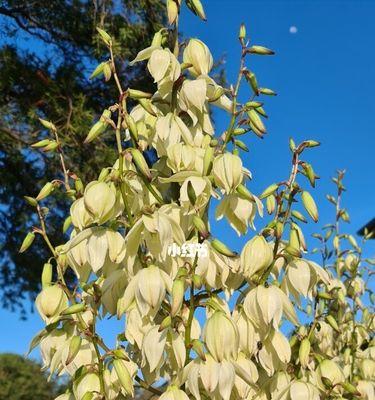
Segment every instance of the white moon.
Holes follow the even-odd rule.
[[[289,28],[289,32],[292,34],[296,34],[298,31],[297,27],[296,26],[292,26]]]

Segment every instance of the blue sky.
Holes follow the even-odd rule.
[[[315,242],[308,236],[333,219],[333,208],[325,199],[325,193],[332,193],[334,187],[330,180],[336,169],[347,169],[346,184],[348,190],[344,197],[344,203],[348,209],[352,222],[345,226],[347,233],[354,233],[375,215],[375,175],[374,166],[375,144],[375,92],[374,55],[371,38],[375,37],[375,26],[372,19],[375,14],[375,1],[268,1],[208,0],[205,5],[208,22],[203,23],[186,11],[182,14],[181,29],[186,37],[198,37],[208,44],[216,60],[225,54],[228,81],[233,82],[236,78],[239,59],[238,29],[241,22],[245,23],[252,43],[268,46],[277,52],[274,57],[251,57],[249,66],[257,75],[260,85],[274,89],[279,95],[273,98],[265,98],[265,108],[270,117],[267,126],[269,133],[263,141],[251,136],[246,141],[251,151],[245,156],[245,164],[253,172],[253,181],[248,185],[251,191],[258,194],[271,183],[283,180],[289,175],[290,153],[288,147],[288,140],[291,135],[297,142],[306,139],[315,139],[322,143],[321,147],[310,150],[306,157],[321,178],[313,194],[319,204],[320,220],[316,225],[310,222],[305,231],[311,249]],[[32,314],[27,321],[20,321],[18,315],[0,309],[0,317],[3,327],[0,334],[0,352],[9,351],[24,353],[32,336],[42,325],[37,314]],[[215,225],[214,230],[235,249],[239,249],[242,242],[224,221]],[[226,128],[228,120],[224,113],[215,113],[215,119],[218,134]],[[106,337],[114,336],[114,329],[123,324],[113,320],[104,331]],[[367,245],[366,255],[375,256],[374,240]],[[241,99],[246,100],[249,94],[246,87],[241,93]],[[290,27],[297,27],[297,33],[290,33]],[[262,221],[257,220],[256,227],[263,227]]]

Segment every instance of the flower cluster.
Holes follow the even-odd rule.
[[[133,88],[123,89],[116,67],[112,39],[102,28],[98,31],[110,54],[110,60],[96,67],[93,78],[105,74],[106,80],[113,79],[119,90],[119,101],[108,107],[89,132],[86,143],[112,131],[116,139],[118,158],[112,166],[103,169],[97,179],[84,186],[78,177],[65,169],[61,145],[57,147],[65,175],[64,187],[73,204],[63,229],[70,235],[66,243],[55,247],[49,240],[44,208],[40,204],[58,188],[61,181],[49,182],[35,198],[26,198],[39,214],[40,226],[27,236],[21,250],[27,250],[36,234],[41,235],[52,252],[43,269],[42,290],[36,300],[36,306],[46,326],[33,340],[31,347],[40,346],[44,367],[52,374],[69,375],[72,383],[66,394],[59,396],[59,400],[83,400],[132,398],[138,386],[160,396],[162,400],[179,399],[256,400],[277,399],[308,400],[335,398],[374,398],[375,344],[370,332],[374,327],[374,315],[361,299],[367,289],[360,250],[351,236],[354,251],[341,251],[340,242],[344,237],[338,230],[338,221],[347,217],[334,198],[338,212],[335,224],[319,237],[324,245],[322,266],[309,259],[301,224],[306,221],[303,210],[316,222],[319,215],[312,195],[302,185],[315,186],[316,174],[304,158],[305,151],[320,144],[310,139],[296,145],[291,139],[292,169],[287,180],[269,185],[259,197],[250,191],[251,172],[244,166],[241,154],[248,149],[239,137],[246,134],[263,137],[266,133],[263,97],[276,95],[271,89],[259,86],[257,76],[245,66],[248,57],[273,55],[269,48],[248,43],[244,25],[240,28],[241,64],[237,84],[229,89],[222,87],[211,77],[213,58],[207,46],[199,39],[191,39],[182,44],[178,42],[178,22],[182,0],[167,0],[170,29],[157,32],[150,46],[139,53],[132,63],[144,63],[155,84],[156,93],[146,93]],[[211,233],[208,211],[214,207],[217,220],[225,218],[235,233],[251,236],[238,254]],[[96,330],[97,320],[106,316],[121,319],[125,325],[114,346],[107,345]],[[211,107],[217,107],[228,115],[229,126],[217,136],[211,118]],[[249,234],[257,214],[262,218],[264,205],[271,219],[263,229]],[[200,0],[186,0],[193,13],[206,19]],[[239,87],[247,83],[250,94],[248,102],[239,102]],[[58,138],[58,126],[42,120],[45,127]],[[309,312],[311,324],[300,323],[298,313]],[[153,150],[158,158],[151,164],[144,154]],[[329,239],[334,237],[335,253],[326,249]],[[73,283],[65,281],[69,269],[76,275]],[[301,184],[297,178],[308,179]],[[288,336],[286,326],[292,327]]]

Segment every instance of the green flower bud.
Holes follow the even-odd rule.
[[[181,309],[183,303],[185,290],[185,283],[183,279],[177,279],[173,282],[172,289],[171,310],[171,316],[173,317],[178,314],[178,313]]]
[[[259,55],[274,55],[275,53],[275,52],[267,48],[262,46],[254,45],[247,50],[248,53]]]
[[[133,161],[139,172],[150,181],[152,179],[150,170],[144,157],[141,152],[137,149],[131,148],[129,150],[132,156]]]
[[[21,253],[25,252],[31,245],[33,242],[35,238],[35,236],[34,232],[29,232],[24,239],[19,251]]]
[[[54,189],[54,185],[50,182],[47,182],[42,188],[36,198],[37,201],[39,201],[49,196]]]
[[[68,355],[65,362],[66,365],[70,364],[74,359],[79,352],[81,346],[82,340],[81,336],[77,335],[76,335],[71,338],[69,345]]]
[[[278,189],[278,185],[274,183],[266,188],[259,197],[261,199],[263,199],[271,195],[272,194]]]
[[[217,239],[213,239],[211,243],[212,248],[213,248],[219,253],[228,257],[235,257],[237,254],[233,252],[223,243]]]
[[[134,395],[134,391],[133,382],[130,374],[126,366],[126,362],[124,360],[118,359],[113,359],[113,364],[116,374],[125,393],[125,394],[133,397]]]
[[[302,367],[305,368],[307,367],[309,361],[309,357],[311,346],[310,342],[308,338],[304,338],[301,342],[299,350],[299,360]]]
[[[61,315],[69,315],[76,314],[82,312],[86,310],[86,305],[83,303],[76,303],[78,304],[74,304],[65,309],[61,312]]]
[[[53,272],[52,266],[53,265],[49,263],[45,263],[43,267],[41,281],[43,290],[46,287],[51,285]]]
[[[319,221],[318,220],[318,212],[316,204],[313,198],[309,192],[305,191],[303,191],[301,196],[303,205],[307,212],[314,221],[315,222]]]

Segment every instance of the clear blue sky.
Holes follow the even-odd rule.
[[[319,140],[323,146],[310,151],[307,157],[320,177],[317,189],[312,192],[320,206],[320,222],[315,226],[311,222],[306,229],[306,237],[333,219],[333,208],[325,199],[325,194],[332,192],[333,186],[330,180],[336,169],[347,169],[345,202],[353,222],[346,226],[348,233],[354,233],[375,215],[375,175],[374,171],[375,143],[375,81],[374,66],[375,58],[372,40],[375,36],[375,1],[272,1],[206,0],[205,4],[208,23],[203,23],[186,12],[182,14],[181,29],[186,37],[195,36],[203,40],[210,48],[216,60],[225,54],[228,81],[234,81],[238,70],[239,48],[237,37],[238,28],[241,22],[245,23],[253,44],[265,45],[276,51],[276,57],[254,57],[250,67],[257,74],[260,85],[272,88],[280,94],[276,97],[266,99],[265,107],[270,116],[267,126],[269,133],[264,141],[252,137],[247,141],[250,151],[246,157],[246,165],[253,173],[253,180],[248,187],[258,195],[268,184],[285,179],[289,173],[289,160],[288,139],[291,135],[297,141],[308,139]],[[20,321],[18,315],[1,310],[0,315],[3,328],[0,334],[0,351],[25,352],[31,337],[42,325],[37,314],[32,314],[26,322]],[[221,234],[233,248],[239,249],[241,243],[224,221],[215,226],[215,232]],[[222,132],[229,122],[223,114],[216,114],[215,118],[218,132]],[[111,320],[111,327],[105,329],[105,337],[111,337],[118,323]],[[375,240],[367,245],[366,255],[371,256],[375,254]],[[290,27],[297,27],[297,33],[290,33]],[[315,243],[307,237],[311,249]],[[258,220],[256,226],[261,227],[263,222]],[[242,94],[245,101],[247,93],[245,89]]]

